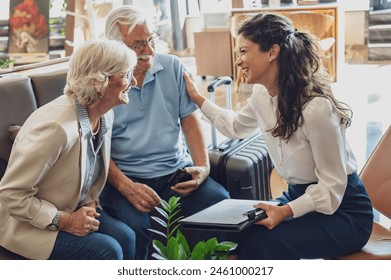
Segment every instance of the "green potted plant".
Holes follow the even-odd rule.
[[[161,200],[161,207],[156,207],[157,212],[163,217],[152,216],[151,218],[164,228],[164,231],[160,231],[152,229],[149,230],[163,237],[165,243],[155,239],[152,241],[154,250],[152,257],[161,260],[224,260],[228,258],[229,252],[237,247],[237,244],[233,242],[225,241],[219,243],[216,237],[211,238],[206,241],[200,241],[191,249],[184,234],[179,229],[179,222],[184,216],[179,216],[180,210],[180,197],[171,197],[168,202]]]
[[[5,69],[9,67],[11,65],[13,61],[9,59],[4,60],[0,59],[0,69]]]

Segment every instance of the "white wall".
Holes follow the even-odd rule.
[[[338,1],[338,4],[344,6],[345,11],[360,11],[368,10],[370,6],[370,0],[345,0],[343,1]]]
[[[4,20],[8,20],[9,16],[9,3],[10,5],[9,1],[0,0],[1,2],[0,15],[0,19]]]

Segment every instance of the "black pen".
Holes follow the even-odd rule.
[[[262,208],[255,208],[255,209],[248,211],[244,213],[243,214],[243,215],[248,217],[249,219],[253,219],[255,218],[257,214],[256,213],[264,211]]]

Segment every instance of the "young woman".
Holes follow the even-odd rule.
[[[236,64],[240,67],[247,82],[254,85],[253,92],[246,105],[240,112],[236,113],[223,109],[212,103],[199,94],[192,79],[185,73],[185,77],[189,96],[201,109],[207,118],[225,135],[238,138],[245,138],[259,128],[263,134],[273,163],[277,171],[289,184],[289,190],[278,198],[282,206],[259,204],[254,206],[266,210],[268,217],[242,233],[239,242],[238,259],[289,259],[312,258],[331,258],[357,251],[365,245],[370,235],[373,216],[371,204],[365,189],[357,173],[356,161],[345,137],[345,131],[351,121],[351,111],[347,106],[334,98],[330,86],[330,81],[322,64],[322,54],[317,39],[309,34],[296,31],[290,20],[280,15],[265,13],[254,16],[243,24],[238,31],[237,50],[239,55]]]

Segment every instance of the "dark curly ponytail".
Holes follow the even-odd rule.
[[[271,131],[273,136],[286,140],[303,124],[302,111],[306,104],[313,98],[317,96],[327,98],[330,102],[340,117],[341,123],[346,123],[347,127],[351,122],[352,110],[345,104],[336,100],[332,93],[330,82],[330,78],[322,63],[324,55],[317,38],[308,33],[299,32],[295,30],[290,19],[281,15],[270,13],[260,13],[242,24],[238,32],[238,34],[258,45],[260,50],[264,52],[269,51],[274,44],[277,44],[280,48],[278,60],[278,79],[277,81],[279,90],[278,107],[279,114],[276,125]]]

